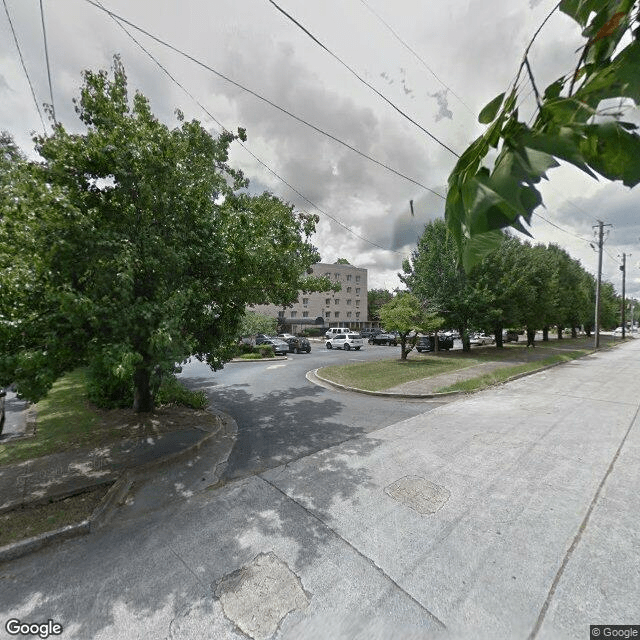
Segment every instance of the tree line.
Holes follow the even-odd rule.
[[[457,245],[442,219],[428,223],[410,260],[405,260],[400,278],[426,311],[443,317],[447,326],[457,329],[463,338],[463,349],[469,350],[469,331],[480,330],[494,334],[497,346],[502,346],[502,330],[508,328],[526,329],[528,344],[533,344],[536,331],[541,329],[546,340],[552,327],[556,327],[558,339],[562,339],[562,328],[570,328],[573,338],[580,327],[589,335],[594,328],[596,279],[582,267],[581,263],[557,245],[533,245],[505,233],[499,246],[468,271],[461,269]],[[601,288],[600,314],[602,327],[611,328],[617,326],[621,301],[610,282],[602,282]]]

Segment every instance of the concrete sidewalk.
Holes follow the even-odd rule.
[[[640,341],[636,341],[449,403],[432,411],[252,477],[207,491],[194,491],[201,470],[180,469],[186,499],[156,510],[139,509],[166,491],[166,479],[155,475],[117,511],[112,522],[99,532],[6,564],[0,578],[0,622],[15,617],[25,621],[55,620],[64,626],[64,638],[121,638],[312,639],[533,638],[538,639],[589,638],[589,624],[640,624],[640,419]]]

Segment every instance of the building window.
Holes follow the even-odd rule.
[[[340,302],[340,299],[335,299],[334,301],[337,306]]]
[[[339,318],[340,316],[340,312],[338,311],[336,311],[333,315],[334,318]]]
[[[351,299],[347,299],[346,303],[347,305],[351,305],[352,300]]]
[[[325,312],[325,318],[328,318],[326,319],[330,318],[330,312]]]
[[[360,300],[356,300],[356,306],[359,307],[360,305]]]
[[[304,310],[302,314],[303,318],[305,318],[309,317],[309,312]]]
[[[356,313],[356,318],[359,318],[360,317],[360,313],[358,310]]]
[[[356,288],[356,295],[359,295],[360,293],[360,288]]]
[[[297,316],[297,311],[291,311],[290,316],[292,318],[296,318]]]
[[[351,310],[350,312],[349,310],[346,315],[347,315],[347,318],[351,318],[352,314]]]
[[[347,287],[347,293],[351,293],[352,289],[352,287]]]
[[[356,283],[359,283],[360,281],[360,276],[358,275],[356,275]]]
[[[334,276],[335,276],[335,280],[340,280],[340,273],[335,273]]]
[[[278,316],[279,318],[283,318],[284,316],[284,311],[282,310],[283,311],[278,311]]]
[[[330,305],[331,300],[330,298],[326,298],[325,300],[325,304],[326,306]]]
[[[351,280],[351,276],[352,278],[351,274],[347,274],[346,278],[347,282],[350,282]]]
[[[308,305],[309,301],[309,298],[303,298],[303,303],[304,305]]]

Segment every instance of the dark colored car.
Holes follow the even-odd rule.
[[[384,332],[381,329],[377,328],[367,328],[363,329],[359,332],[362,337],[367,340],[373,337],[382,333]]]
[[[416,345],[416,350],[421,353],[424,352],[430,352],[435,350],[435,336],[419,336]],[[449,336],[438,335],[438,350],[442,350],[447,351],[455,346],[453,337]]]
[[[506,330],[504,331],[503,332],[503,342],[518,342],[519,336],[518,332],[514,330]]]
[[[4,389],[0,389],[0,434],[1,434],[4,426],[5,420],[5,400],[6,392]]]
[[[285,339],[289,347],[289,352],[294,353],[299,353],[303,352],[310,353],[311,351],[311,345],[308,339],[304,337],[292,337]]]
[[[397,346],[398,342],[398,338],[395,334],[387,333],[380,333],[369,338],[368,340],[369,344],[378,345],[388,345]]]
[[[263,340],[260,344],[269,345],[273,348],[275,355],[286,355],[289,351],[289,345],[284,341],[277,338],[271,338]]]

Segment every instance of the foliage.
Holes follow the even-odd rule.
[[[318,216],[294,213],[291,207],[268,193],[255,196],[244,191],[247,181],[227,164],[229,145],[244,132],[213,137],[196,121],[186,122],[178,112],[178,126],[171,129],[153,116],[147,99],[139,93],[129,100],[125,70],[116,56],[111,77],[104,71],[86,71],[76,110],[86,130],[74,135],[57,123],[51,136],[34,138],[43,163],[17,158],[0,175],[0,267],[4,273],[0,304],[0,338],[5,347],[0,355],[0,385],[16,381],[20,395],[33,400],[43,397],[56,379],[79,363],[92,362],[133,387],[133,404],[137,411],[150,411],[162,376],[171,371],[174,364],[192,354],[217,369],[229,358],[247,304],[291,304],[301,291],[329,290],[330,280],[306,275],[320,255],[309,241]],[[2,139],[2,158],[15,153],[9,141]],[[106,395],[121,393],[116,384]]]
[[[255,312],[250,311],[246,311],[242,317],[240,325],[239,335],[244,336],[250,336],[258,334],[272,335],[276,333],[277,325],[277,320],[276,318]]]
[[[162,381],[156,394],[155,398],[158,405],[177,404],[199,410],[204,410],[208,406],[209,402],[204,391],[193,391],[187,388],[172,374],[163,377]]]
[[[338,258],[334,264],[350,265],[351,263],[345,258]]]
[[[368,317],[370,321],[380,321],[380,317],[379,313],[381,307],[393,298],[393,294],[385,289],[373,289],[368,291],[367,297],[368,305]]]
[[[400,292],[380,309],[380,317],[387,331],[398,331],[401,348],[401,360],[406,360],[408,353],[414,348],[420,331],[430,331],[440,327],[443,319],[432,313],[426,313],[417,297],[407,292]],[[408,337],[413,333],[412,338]]]
[[[640,182],[640,136],[636,133],[637,125],[623,120],[624,109],[640,102],[640,83],[636,80],[640,61],[640,25],[632,30],[634,22],[640,22],[640,16],[634,0],[561,0],[558,8],[582,27],[586,42],[580,53],[575,70],[555,81],[543,91],[538,91],[528,55],[529,45],[512,88],[493,99],[480,113],[479,122],[489,125],[487,131],[472,143],[462,155],[449,177],[446,204],[446,221],[467,272],[502,241],[501,229],[509,226],[528,234],[523,223],[529,224],[534,211],[543,201],[537,186],[560,161],[571,163],[592,177],[598,174],[632,187]],[[533,85],[538,107],[535,119],[531,125],[519,120],[517,87],[520,76],[525,68]],[[498,151],[493,164],[483,164],[492,149]],[[612,111],[612,100],[619,106]]]
[[[485,305],[484,301],[469,283],[467,275],[460,267],[456,245],[443,220],[435,220],[428,223],[411,258],[403,263],[403,273],[400,278],[420,301],[424,308],[443,317],[448,324],[456,328],[463,337],[463,349],[469,351],[468,329],[473,320],[478,318]]]

